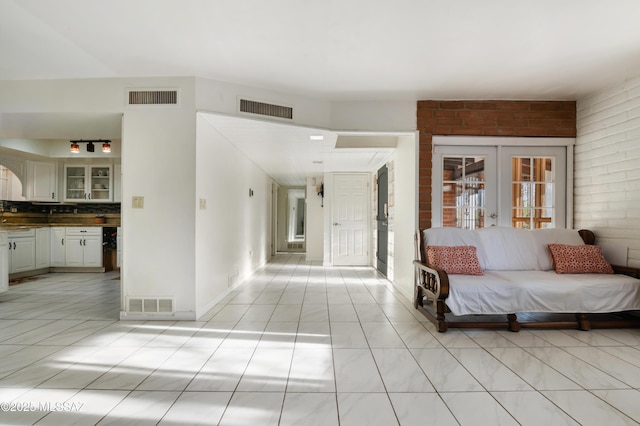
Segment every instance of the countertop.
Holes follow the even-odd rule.
[[[120,227],[120,214],[115,213],[103,214],[99,215],[105,218],[105,223],[95,223],[96,214],[65,214],[61,213],[52,215],[33,213],[13,213],[3,212],[1,215],[0,231],[17,231],[45,227]]]

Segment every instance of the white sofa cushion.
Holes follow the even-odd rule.
[[[548,271],[553,269],[553,262],[551,254],[548,248],[548,244],[584,245],[584,242],[577,230],[565,229],[537,229],[535,230],[529,231],[531,235],[535,256],[538,262],[538,269],[544,271]]]
[[[497,271],[526,270],[534,270],[538,269],[538,261],[534,252],[530,231],[523,229],[503,227],[491,227],[478,230],[477,232],[485,254],[486,255],[484,269]]]
[[[425,249],[429,246],[472,246],[476,247],[476,254],[481,267],[485,270],[486,260],[486,256],[481,245],[478,235],[478,231],[456,228],[445,227],[443,228],[430,228],[424,230]]]
[[[552,271],[487,271],[484,276],[449,275],[450,292],[446,302],[454,315],[503,314],[526,312],[591,313],[605,313],[640,309],[640,280],[625,275],[589,274],[571,274],[559,275]]]

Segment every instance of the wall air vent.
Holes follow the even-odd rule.
[[[129,90],[128,92],[127,105],[178,105],[178,90]]]
[[[172,314],[174,313],[174,300],[171,298],[128,298],[128,313],[141,313]]]
[[[239,108],[241,112],[266,116],[284,119],[293,120],[293,108],[290,107],[260,102],[244,99],[239,99],[240,104]]]

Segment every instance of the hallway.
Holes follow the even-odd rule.
[[[116,273],[96,274],[52,273],[34,281],[13,286],[0,297],[0,425],[138,424],[305,425],[481,425],[636,424],[640,419],[640,330],[546,331],[527,330],[517,333],[481,330],[438,332],[412,305],[372,268],[328,267],[306,263],[303,255],[280,255],[198,321],[118,321],[121,286]]]

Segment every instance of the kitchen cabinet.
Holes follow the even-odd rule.
[[[35,230],[31,228],[30,230],[14,232],[9,232],[8,236],[9,242],[9,273],[23,272],[35,269],[36,261],[36,245]]]
[[[102,267],[103,254],[102,251],[102,227],[66,227],[66,244],[65,248],[66,264],[67,267]]]
[[[35,257],[35,269],[46,268],[50,267],[50,248],[51,244],[50,229],[51,228],[45,227],[35,229],[36,250]]]
[[[50,227],[50,267],[66,267],[66,249],[65,245],[66,233],[66,227]]]
[[[53,162],[27,161],[27,199],[31,201],[58,201],[57,185],[58,181],[57,176],[57,164]]]
[[[6,232],[0,232],[0,293],[7,291],[9,287],[8,283],[9,267],[9,258],[8,241],[8,237]]]
[[[66,164],[64,168],[65,172],[64,187],[65,201],[86,202],[111,202],[113,198],[113,180],[112,165],[98,165]]]

